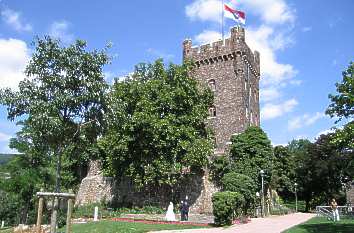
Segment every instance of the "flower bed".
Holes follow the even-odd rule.
[[[175,221],[171,221],[153,220],[140,219],[128,218],[113,218],[110,220],[114,221],[131,222],[138,222],[148,224],[166,224],[183,225],[200,226],[210,226],[210,224],[204,223],[187,222]]]

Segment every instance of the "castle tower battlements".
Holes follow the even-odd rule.
[[[260,122],[259,101],[260,58],[260,54],[256,51],[253,52],[245,42],[245,32],[244,28],[238,26],[231,29],[230,38],[199,46],[192,46],[192,40],[188,39],[183,42],[183,60],[192,60],[195,66],[192,76],[197,79],[200,85],[208,85],[214,93],[214,105],[210,106],[208,122],[214,130],[216,141],[216,149],[215,153],[224,153],[230,143],[230,139],[232,135],[243,132],[248,126],[253,125],[259,126]]]

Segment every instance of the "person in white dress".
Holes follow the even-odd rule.
[[[166,220],[169,221],[176,221],[175,214],[173,208],[173,204],[171,201],[170,203],[167,210],[165,217]]]

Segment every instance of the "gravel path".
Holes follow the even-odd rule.
[[[294,226],[304,222],[315,216],[315,214],[303,213],[297,213],[281,216],[275,216],[264,218],[256,218],[252,219],[250,223],[239,225],[234,225],[230,227],[222,228],[199,229],[185,230],[163,231],[159,231],[155,233],[176,233],[180,232],[187,233],[229,233],[233,232],[238,233],[279,233]]]

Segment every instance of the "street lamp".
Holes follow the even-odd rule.
[[[262,195],[261,200],[262,216],[263,218],[264,216],[264,171],[262,170],[260,171],[261,179],[261,191]]]
[[[295,181],[294,185],[295,189],[295,211],[297,212],[298,211],[297,198],[297,185],[298,185]]]

